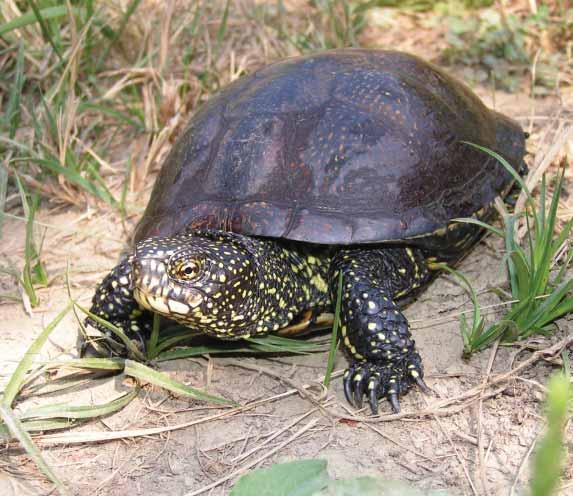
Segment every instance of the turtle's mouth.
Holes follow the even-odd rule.
[[[182,320],[203,302],[204,298],[199,291],[173,284],[168,275],[165,259],[151,257],[132,260],[133,274],[133,285],[134,297],[142,307],[175,320]]]

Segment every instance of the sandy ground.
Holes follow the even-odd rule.
[[[173,426],[204,418],[196,425],[159,434],[107,442],[51,445],[37,438],[47,460],[73,494],[121,495],[126,494],[191,495],[237,471],[256,466],[303,458],[325,458],[332,476],[342,478],[366,475],[409,481],[419,488],[449,488],[451,494],[518,495],[527,478],[531,446],[542,430],[543,384],[556,367],[541,360],[504,382],[483,389],[483,398],[463,394],[532,357],[530,350],[517,347],[490,349],[465,361],[461,359],[462,345],[458,319],[451,316],[469,307],[466,293],[451,279],[441,276],[406,312],[426,368],[427,380],[437,395],[426,397],[415,390],[402,399],[403,418],[392,419],[389,406],[383,403],[381,419],[369,423],[359,420],[369,414],[363,410],[355,420],[344,398],[340,379],[335,380],[320,406],[296,393],[276,397],[293,389],[286,379],[299,385],[311,384],[324,374],[325,354],[267,359],[247,357],[204,358],[163,363],[159,368],[181,381],[246,405],[261,399],[261,404],[218,420],[207,419],[223,410],[172,396],[164,391],[145,388],[137,399],[119,413],[88,424],[74,431],[109,431]],[[116,261],[126,238],[119,216],[114,213],[45,210],[38,219],[47,224],[43,254],[50,277],[50,287],[40,290],[41,305],[28,316],[20,302],[0,304],[0,357],[0,378],[4,383],[31,342],[68,302],[64,281],[68,262],[73,296],[87,307],[95,284]],[[49,488],[27,457],[13,443],[2,447],[0,487],[1,494],[46,494]],[[488,237],[462,262],[461,269],[479,291],[500,284],[505,276],[500,269],[501,243]],[[27,402],[72,400],[75,404],[106,401],[127,387],[116,378],[63,395],[54,395]],[[76,355],[77,324],[70,313],[52,335],[39,360]],[[24,223],[7,219],[0,254],[20,268],[23,253]],[[525,126],[532,107],[521,97],[496,94],[496,107],[521,118]],[[573,320],[564,319],[554,337],[531,342],[543,349],[573,333]],[[562,494],[573,494],[573,470],[570,464],[564,475]],[[226,495],[235,476],[203,494]],[[537,108],[536,115],[551,116],[556,103],[548,100],[545,113]],[[566,433],[569,453],[573,442],[573,430],[570,425]],[[486,294],[479,297],[483,305],[499,301]],[[439,409],[440,400],[458,397],[457,401]],[[236,361],[260,368],[259,372],[236,366]],[[339,354],[335,369],[345,368],[345,358]],[[4,277],[0,283],[8,290],[14,282]],[[263,368],[276,372],[284,381],[263,372]],[[311,388],[311,394],[318,398],[319,388]],[[487,91],[481,90],[482,96],[492,102]],[[418,411],[435,412],[418,416]],[[144,195],[137,204],[144,205]]]

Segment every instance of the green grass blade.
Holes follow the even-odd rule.
[[[20,102],[23,89],[26,78],[24,71],[24,57],[25,53],[24,44],[21,39],[18,46],[18,52],[16,60],[16,64],[14,78],[3,119],[5,120],[6,128],[9,129],[8,135],[10,139],[14,139],[20,120]]]
[[[4,221],[5,213],[5,209],[6,199],[8,187],[8,171],[2,163],[0,163],[0,239],[2,238]]]
[[[65,495],[67,492],[62,483],[42,456],[40,451],[34,443],[30,436],[15,415],[7,403],[0,403],[0,415],[4,423],[10,432],[20,443],[28,455],[36,464],[40,469],[52,482],[61,494]]]
[[[216,43],[214,53],[218,56],[220,48],[225,36],[227,29],[228,18],[230,5],[230,0],[226,0],[224,9],[217,33],[216,38]]]
[[[32,419],[52,419],[56,418],[73,419],[86,419],[104,416],[113,413],[122,409],[134,399],[136,398],[139,392],[140,387],[136,387],[131,391],[127,392],[116,398],[107,402],[100,404],[85,405],[77,406],[64,403],[58,404],[43,405],[29,410],[23,413],[19,420]]]
[[[324,386],[328,388],[330,383],[332,371],[334,370],[334,364],[336,353],[338,346],[338,331],[340,324],[341,305],[342,299],[343,277],[342,271],[340,271],[338,280],[337,297],[335,310],[335,314],[328,357],[326,370],[323,382]]]
[[[463,355],[468,356],[474,351],[476,344],[481,338],[485,326],[485,322],[481,315],[480,305],[477,299],[477,295],[468,279],[460,272],[453,269],[444,263],[438,263],[436,267],[449,273],[460,281],[465,288],[469,293],[473,308],[472,315],[472,321],[471,328],[464,313],[460,319],[460,326],[464,347]]]
[[[567,248],[567,255],[565,259],[562,263],[558,273],[552,281],[552,285],[556,285],[560,284],[563,279],[566,275],[567,271],[570,266],[571,262],[573,259],[573,248],[570,243]],[[558,251],[556,247],[555,252]]]
[[[545,496],[556,494],[556,490],[559,484],[564,459],[563,438],[563,428],[568,418],[569,404],[572,398],[570,383],[564,374],[558,373],[553,376],[548,384],[547,407],[547,429],[545,434],[538,446],[533,463],[533,472],[531,482],[531,496]]]
[[[185,332],[181,332],[175,335],[169,337],[165,339],[160,340],[154,351],[154,359],[166,351],[181,343],[188,341],[197,336],[197,331],[187,331]]]
[[[86,390],[92,387],[96,387],[99,383],[99,379],[109,379],[116,374],[116,370],[96,370],[91,372],[81,371],[76,371],[75,373],[67,374],[62,377],[57,377],[46,382],[38,383],[34,384],[32,379],[27,381],[28,385],[22,389],[22,398],[28,398],[52,395],[59,393],[83,390]],[[43,375],[50,367],[47,367],[41,370]]]
[[[0,24],[0,37],[14,30],[22,28],[36,23],[38,19],[34,11],[30,11],[6,23]],[[67,16],[68,12],[66,5],[59,5],[57,6],[49,7],[39,10],[40,16],[43,20],[54,19]],[[76,7],[72,7],[72,11],[76,14],[81,13],[83,9]]]
[[[308,354],[316,352],[324,351],[324,344],[311,341],[308,342],[300,340],[277,336],[271,334],[263,337],[253,337],[246,340],[250,349],[262,353],[280,353],[303,354]]]
[[[116,370],[118,371],[123,370],[125,358],[81,358],[79,359],[73,359],[57,361],[49,361],[46,365],[49,369],[62,367],[63,368],[81,369],[92,370]]]
[[[554,254],[554,245],[552,241],[555,230],[557,214],[558,204],[563,182],[563,171],[557,181],[548,214],[547,219],[540,220],[539,224],[543,226],[543,230],[536,231],[535,248],[536,259],[538,264],[538,269],[533,281],[533,285],[536,295],[544,293],[548,281]],[[545,190],[545,180],[541,189]]]
[[[194,357],[208,354],[212,355],[221,354],[236,354],[238,353],[245,354],[253,353],[253,350],[247,347],[233,348],[225,348],[205,346],[194,346],[190,347],[180,348],[162,352],[154,360],[154,362],[159,362]]]
[[[18,365],[5,388],[2,395],[2,404],[6,405],[10,407],[14,401],[22,385],[26,379],[26,375],[29,371],[35,357],[37,357],[49,336],[72,308],[72,303],[69,303],[44,329],[31,345]]]
[[[543,302],[531,316],[531,323],[536,326],[543,327],[562,315],[563,310],[569,308],[573,305],[573,298],[568,298],[560,306],[560,303],[573,288],[573,279],[569,279],[558,286]]]
[[[148,360],[151,360],[157,356],[158,352],[158,344],[161,318],[159,314],[155,313],[153,317],[152,331],[149,339],[146,346],[146,352]]]
[[[204,392],[186,385],[178,381],[171,379],[167,374],[156,371],[147,366],[132,360],[125,360],[125,374],[168,390],[174,393],[194,399],[225,405],[237,405],[229,400],[213,395]]]
[[[34,219],[37,203],[30,204],[28,201],[28,196],[22,183],[18,175],[16,173],[14,176],[26,218],[26,229],[24,249],[24,265],[20,282],[23,289],[27,297],[31,307],[36,307],[39,303],[39,299],[35,291],[32,274],[32,267],[34,263],[34,241],[33,237]]]
[[[486,147],[467,141],[462,140],[461,142],[473,147],[493,157],[509,172],[525,193],[530,203],[533,203],[533,198],[530,192],[522,178],[516,170],[506,159],[499,154],[492,150]]]
[[[518,278],[512,254],[520,250],[520,248],[515,240],[515,216],[506,216],[503,218],[505,230],[504,239],[506,252],[508,256],[506,260],[512,297],[514,299],[520,300],[518,292],[519,292]]]
[[[515,275],[515,279],[514,283],[517,290],[515,293],[514,298],[520,300],[525,299],[530,293],[530,284],[531,276],[527,262],[522,251],[514,251],[510,253],[510,257],[513,264],[513,270]]]
[[[83,102],[78,105],[78,115],[90,110],[107,116],[115,119],[121,123],[133,127],[136,131],[143,132],[146,130],[145,125],[141,122],[113,108],[102,104],[95,104],[88,102]]]
[[[538,213],[537,217],[538,219],[537,230],[542,233],[546,231],[545,227],[546,215],[546,204],[545,206],[546,198],[546,177],[543,173],[542,179],[542,183],[540,189],[539,210],[536,212]]]
[[[65,419],[51,419],[47,420],[36,420],[24,421],[20,423],[21,428],[26,432],[31,432],[46,431],[68,429],[78,425],[81,422]],[[9,441],[16,439],[9,429],[4,424],[0,424],[0,440]]]
[[[452,220],[452,222],[467,223],[476,225],[485,229],[501,237],[504,237],[504,234],[502,230],[495,227],[491,225],[477,219],[471,218],[456,218]]]
[[[563,301],[552,310],[551,313],[547,314],[545,318],[541,322],[545,325],[551,323],[561,317],[573,312],[573,298],[568,298],[564,301]]]
[[[30,159],[26,159],[37,163],[51,172],[56,175],[60,174],[65,177],[65,179],[91,194],[99,198],[105,202],[113,206],[117,204],[117,202],[104,184],[103,180],[99,179],[99,187],[92,182],[85,178],[77,171],[69,167],[62,167],[57,159],[28,158]]]
[[[54,40],[47,23],[42,14],[42,11],[38,7],[35,0],[28,0],[28,3],[33,11],[34,15],[40,26],[41,30],[44,40],[50,43],[60,61],[63,62],[62,54],[60,48]],[[67,13],[67,7],[66,9],[66,15]]]

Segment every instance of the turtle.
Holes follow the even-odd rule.
[[[486,147],[507,160],[517,172],[523,173],[526,135],[516,121],[486,107],[472,90],[437,66],[405,52],[372,49],[337,49],[278,61],[237,79],[201,106],[175,142],[159,172],[146,209],[135,230],[132,247],[95,290],[91,312],[119,327],[141,347],[155,313],[212,337],[232,341],[279,331],[310,310],[315,316],[332,310],[341,284],[340,341],[350,362],[342,380],[345,396],[352,406],[361,408],[365,398],[375,415],[383,398],[398,413],[401,396],[416,386],[427,392],[422,361],[403,310],[437,274],[440,263],[456,264],[484,234],[476,224],[456,222],[457,218],[491,219],[495,197],[507,195],[515,182],[513,176],[491,155],[470,144]]]

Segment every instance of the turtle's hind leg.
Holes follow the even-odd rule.
[[[154,315],[140,306],[134,298],[132,287],[132,281],[131,264],[128,258],[125,258],[108,274],[98,286],[92,299],[91,313],[114,325],[124,332],[129,339],[133,341],[140,350],[145,351],[145,340],[150,334]],[[103,333],[107,344],[106,348],[117,349],[123,349],[124,347],[110,329],[88,317],[84,323],[97,329]]]
[[[422,362],[411,335],[408,323],[394,300],[417,290],[431,279],[421,250],[413,248],[366,248],[342,250],[334,258],[331,266],[330,285],[332,300],[336,301],[339,273],[342,272],[343,280],[341,315],[341,336],[343,344],[350,357],[350,366],[344,376],[344,391],[349,402],[360,408],[365,394],[368,398],[373,414],[378,412],[378,398],[387,397],[395,411],[399,411],[399,397],[417,384],[425,390]]]

